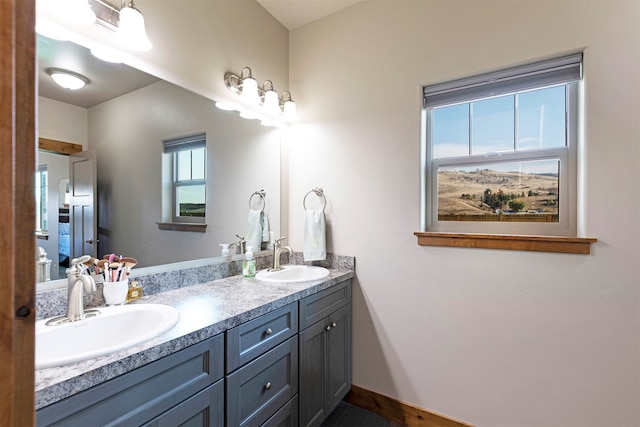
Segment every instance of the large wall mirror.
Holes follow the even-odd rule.
[[[220,244],[233,242],[245,234],[249,210],[253,193],[263,189],[266,194],[264,208],[271,229],[277,237],[280,232],[280,156],[281,130],[264,126],[254,120],[246,120],[233,113],[217,109],[212,100],[124,65],[104,62],[92,56],[87,49],[67,41],[56,41],[38,35],[37,48],[39,66],[38,137],[83,145],[83,152],[95,159],[96,173],[95,192],[97,203],[95,213],[97,233],[93,243],[98,258],[110,252],[136,258],[142,267],[220,256]],[[206,133],[206,232],[161,230],[158,223],[165,220],[163,213],[167,207],[167,154],[163,153],[163,140]],[[52,279],[64,276],[64,257],[70,255],[64,246],[69,233],[69,199],[69,156],[39,151],[38,166],[46,172],[46,202],[39,212],[46,216],[47,238],[41,235],[36,244],[44,248],[52,262]],[[63,68],[83,75],[90,81],[84,88],[73,91],[56,87],[46,69]]]

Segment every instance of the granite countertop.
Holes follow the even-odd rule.
[[[93,359],[62,366],[36,370],[36,410],[99,384],[218,334],[226,330],[305,297],[354,277],[354,271],[349,269],[330,269],[330,277],[318,280],[295,283],[265,283],[253,278],[234,276],[146,296],[134,303],[147,303],[166,304],[174,307],[180,312],[180,320],[174,328],[159,336],[133,347]]]

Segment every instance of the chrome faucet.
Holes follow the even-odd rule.
[[[229,244],[229,249],[233,248],[237,248],[238,249],[237,253],[242,254],[246,253],[246,242],[243,236],[240,236],[236,234],[236,235],[240,240],[236,242]]]
[[[67,317],[71,322],[85,319],[84,300],[84,292],[94,292],[97,290],[95,280],[89,275],[86,267],[83,263],[91,259],[91,257],[86,255],[76,259],[72,259],[71,263],[71,267],[66,270],[68,282],[68,298]]]
[[[273,267],[268,269],[269,272],[275,271],[279,271],[283,269],[280,265],[280,257],[281,253],[287,251],[291,257],[293,252],[289,246],[281,246],[280,243],[281,241],[286,239],[286,237],[282,237],[275,240],[274,247],[274,258]]]
[[[56,325],[83,320],[88,317],[97,316],[100,312],[97,310],[84,310],[84,292],[91,292],[97,290],[95,281],[92,276],[88,274],[87,267],[82,264],[92,258],[86,255],[79,258],[75,258],[71,260],[71,267],[66,270],[68,282],[68,303],[66,316],[60,316],[49,320],[46,325]]]

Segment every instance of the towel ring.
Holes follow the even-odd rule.
[[[306,204],[306,200],[308,196],[312,193],[315,193],[316,196],[321,197],[323,201],[323,206],[322,208],[323,212],[326,206],[326,199],[324,195],[323,189],[320,187],[315,187],[310,191],[306,194],[303,200],[303,207],[306,211],[307,209]]]
[[[265,211],[264,210],[266,204],[265,197],[266,197],[266,193],[264,189],[263,189],[259,191],[255,191],[250,197],[249,202],[249,208],[252,209],[252,200],[254,196],[259,196],[262,203],[261,211]]]

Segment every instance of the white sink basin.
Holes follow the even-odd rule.
[[[103,307],[98,308],[99,315],[79,321],[53,326],[46,325],[47,319],[36,321],[35,354],[35,361],[36,369],[51,367],[90,359],[127,348],[136,345],[168,331],[176,325],[179,319],[179,313],[174,307],[158,304],[135,304],[131,305]]]
[[[262,270],[256,274],[256,278],[261,281],[270,282],[288,283],[299,282],[322,279],[329,276],[329,270],[323,267],[302,265],[285,265],[283,270],[272,272],[267,271],[269,270]]]

